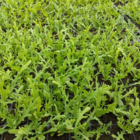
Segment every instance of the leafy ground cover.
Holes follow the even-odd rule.
[[[70,133],[75,140],[105,139],[128,140],[133,137],[133,131],[139,140],[140,122],[140,56],[139,50],[140,46],[139,40],[140,34],[140,12],[139,8],[140,4],[138,0],[121,1],[105,0],[32,0],[25,1],[21,0],[17,1],[13,0],[0,0],[0,126],[1,124],[0,133],[2,138],[4,133],[7,140],[9,134],[14,134],[13,140],[19,140],[25,139],[30,140],[44,140],[46,135],[49,134],[50,139],[54,140],[57,135],[57,139],[68,139]]]

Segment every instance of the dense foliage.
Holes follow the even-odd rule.
[[[0,129],[0,133],[8,132],[16,135],[15,140],[22,140],[22,138],[35,140],[36,139],[41,140],[45,139],[45,134],[48,133],[62,135],[65,133],[74,133],[73,138],[77,140],[88,140],[95,135],[97,139],[105,133],[109,133],[108,128],[111,124],[106,125],[99,119],[104,115],[110,113],[117,117],[117,123],[121,130],[117,135],[113,134],[111,135],[118,140],[123,139],[123,135],[129,133],[140,130],[140,68],[140,44],[139,40],[140,36],[140,4],[139,0],[124,0],[122,1],[104,0],[19,0],[0,0],[0,117],[2,122],[6,122],[6,125]],[[94,120],[100,124],[99,128],[88,131],[89,123]],[[27,118],[29,121],[28,125],[21,125]]]

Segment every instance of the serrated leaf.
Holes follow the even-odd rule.
[[[50,133],[58,131],[57,130],[57,128],[51,128],[51,129],[45,132],[46,133]]]
[[[86,107],[83,111],[78,114],[78,118],[75,125],[77,128],[77,126],[80,121],[81,120],[87,116],[85,116],[83,115],[91,109],[90,107]]]
[[[23,66],[19,72],[18,74],[20,75],[30,64],[32,61],[30,60],[24,65]]]
[[[51,82],[55,84],[59,87],[61,87],[62,86],[60,82],[54,81]]]

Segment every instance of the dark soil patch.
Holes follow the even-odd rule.
[[[140,131],[135,131],[134,133],[137,140],[140,140]]]
[[[16,138],[14,134],[9,134],[7,131],[4,135],[3,140],[14,140],[12,139]]]
[[[69,140],[69,134],[65,134],[62,136],[57,136],[57,134],[55,134],[52,138],[49,134],[49,140]]]

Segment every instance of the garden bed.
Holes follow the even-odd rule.
[[[3,0],[0,4],[0,96],[0,140],[54,140],[58,139],[65,140],[118,140],[139,140],[140,138],[140,54],[139,50],[140,46],[140,7],[140,2],[135,0],[131,1],[125,0],[122,2],[118,0],[92,0],[80,0],[76,1],[72,0],[45,0],[31,0],[26,2],[22,0],[18,1]]]

